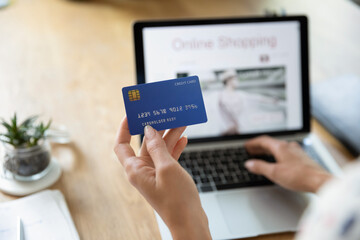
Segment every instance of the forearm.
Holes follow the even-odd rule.
[[[208,227],[207,228],[203,227],[198,228],[195,226],[191,227],[193,228],[182,229],[178,229],[175,231],[171,231],[172,236],[174,240],[181,240],[185,239],[190,240],[199,240],[197,239],[206,240],[210,240],[211,238],[211,236]]]
[[[176,223],[170,224],[168,226],[171,232],[172,236],[174,240],[181,240],[185,239],[190,240],[195,240],[199,239],[204,240],[208,240],[212,239],[211,236],[208,224],[208,220],[206,215],[204,211],[200,214],[196,214],[196,216],[187,218],[180,221]]]
[[[211,238],[210,232],[208,226],[200,225],[192,225],[192,226],[184,228],[185,227],[181,227],[171,230],[171,233],[174,240],[181,240],[185,239],[190,240],[199,240],[197,239],[206,240],[210,240]]]

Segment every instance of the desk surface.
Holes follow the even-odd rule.
[[[89,2],[84,1],[74,2],[62,0],[16,0],[13,5],[0,10],[0,116],[8,118],[15,110],[22,117],[36,113],[41,113],[44,119],[52,118],[54,123],[66,125],[72,135],[73,142],[70,146],[53,145],[53,153],[61,162],[63,169],[63,176],[52,188],[61,190],[65,196],[78,231],[82,239],[160,239],[154,215],[151,208],[126,180],[124,173],[112,150],[115,132],[124,114],[121,91],[122,86],[134,84],[135,80],[134,59],[131,27],[134,20],[141,19],[190,17],[250,16],[263,14],[265,8],[273,10],[286,9],[288,14],[307,14],[310,18],[311,66],[311,81],[319,81],[347,73],[354,73],[360,76],[360,49],[358,45],[360,37],[360,28],[355,24],[360,22],[360,9],[350,1],[344,0],[315,1],[309,0],[294,1],[208,0],[189,1],[183,0],[114,0],[110,2],[97,1]],[[314,120],[313,131],[318,134],[335,158],[342,164],[352,159],[351,155]],[[293,233],[286,233],[259,237],[254,239],[293,239]],[[14,198],[0,193],[0,201],[10,200]],[[137,146],[137,138],[132,143]]]

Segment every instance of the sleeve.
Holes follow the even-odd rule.
[[[355,164],[352,164],[345,169],[344,177],[340,179],[335,179],[328,182],[319,192],[318,196],[310,205],[306,211],[300,222],[299,231],[296,237],[296,240],[312,240],[316,239],[337,240],[360,240],[360,163]]]

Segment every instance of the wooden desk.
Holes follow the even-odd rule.
[[[351,2],[344,0],[315,1],[307,0],[296,1],[236,0],[219,1],[215,0],[188,1],[184,0],[120,0],[109,2],[71,2],[63,0],[18,0],[11,6],[0,10],[0,116],[8,118],[15,110],[21,117],[40,112],[45,119],[52,118],[55,123],[66,124],[72,135],[74,143],[69,146],[53,146],[54,153],[62,163],[63,174],[60,180],[52,188],[61,190],[65,196],[81,239],[159,239],[160,237],[152,210],[140,195],[130,186],[125,177],[122,168],[113,154],[113,141],[118,125],[124,114],[121,91],[122,86],[133,84],[135,79],[132,33],[132,22],[136,19],[194,17],[246,16],[263,14],[265,8],[277,10],[283,7],[290,14],[307,14],[310,18],[311,54],[311,81],[320,81],[346,73],[354,73],[360,75],[360,49],[358,45],[360,37],[360,29],[354,25],[360,21],[360,10]],[[352,158],[347,151],[318,124],[314,122],[314,131],[318,133],[336,159],[343,163]],[[259,237],[254,239],[292,239],[294,234],[286,233]],[[15,198],[0,193],[0,201],[7,201]],[[132,143],[137,146],[137,139]]]

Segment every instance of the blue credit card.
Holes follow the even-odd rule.
[[[183,78],[156,82],[125,87],[122,89],[128,122],[130,133],[132,135],[143,134],[145,125],[150,125],[157,130],[161,130],[174,128],[207,122],[207,117],[199,81],[198,76],[192,76]]]

